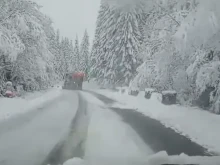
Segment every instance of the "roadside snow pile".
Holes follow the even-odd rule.
[[[168,164],[190,164],[209,165],[219,165],[220,161],[220,157],[207,157],[195,156],[191,157],[183,154],[174,156],[168,156],[168,155],[165,151],[161,151],[163,152],[160,152],[151,156],[149,156],[144,160],[129,160],[131,159],[123,160],[116,160],[112,159],[108,160],[107,159],[103,160],[99,159],[95,161],[85,160],[83,160],[79,158],[74,158],[70,160],[69,160],[65,163],[62,165],[108,165],[112,164],[119,165],[134,165],[132,164],[140,165],[144,164],[149,165]]]
[[[127,95],[123,95],[118,93],[103,90],[99,90],[99,93],[104,95],[110,98],[113,98],[119,102],[114,105],[114,107],[126,109],[135,109],[145,115],[160,121],[164,125],[173,129],[177,132],[185,136],[187,136],[193,141],[207,148],[211,151],[220,153],[220,143],[219,139],[220,135],[219,129],[220,121],[220,116],[201,110],[197,108],[189,107],[184,107],[176,105],[167,106],[158,101],[161,99],[159,95],[156,95],[149,100],[142,97],[135,97]]]
[[[19,114],[28,112],[29,111],[37,108],[43,104],[44,104],[51,101],[60,96],[61,92],[61,89],[59,88],[53,88],[48,91],[40,94],[38,91],[37,93],[29,94],[29,98],[27,95],[25,98],[0,98],[0,121],[2,120],[6,120],[15,116]]]

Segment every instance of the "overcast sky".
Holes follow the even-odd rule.
[[[76,34],[78,34],[80,41],[86,28],[90,36],[91,41],[94,35],[95,27],[98,12],[100,4],[100,0],[34,0],[44,7],[40,10],[51,17],[54,23],[54,27],[60,29],[61,35],[68,37],[70,39],[75,39]]]

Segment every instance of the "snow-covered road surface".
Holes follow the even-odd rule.
[[[177,136],[175,132],[171,132],[157,121],[153,121],[130,110],[112,109],[110,105],[113,104],[114,100],[93,92],[79,92],[62,90],[60,96],[53,101],[38,107],[38,108],[25,114],[20,115],[15,118],[9,119],[0,125],[0,165],[56,165],[61,164],[74,157],[79,157],[90,162],[95,162],[99,160],[103,161],[114,160],[114,165],[129,159],[129,163],[134,162],[140,163],[147,158],[159,151],[167,150],[168,153],[179,154],[184,151],[184,146],[196,153],[191,155],[205,155],[201,146],[197,146],[188,141],[184,141],[186,137],[181,136]],[[173,142],[177,142],[174,146],[170,146]],[[182,145],[176,145],[182,141]]]
[[[37,110],[42,111],[37,115],[30,114],[24,117],[23,123],[19,120],[9,120],[0,130],[4,132],[0,135],[0,165],[38,165],[46,158],[49,153],[58,142],[68,133],[71,122],[76,112],[78,105],[78,98],[77,94],[73,92],[63,91],[60,97],[50,104],[44,107],[41,107]],[[12,129],[7,130],[2,128],[8,127]]]
[[[90,122],[88,129],[88,137],[85,144],[85,153],[84,158],[88,160],[95,160],[100,159],[109,160],[114,159],[116,162],[122,160],[130,159],[137,160],[142,159],[154,153],[151,149],[139,136],[129,125],[123,122],[122,118],[111,110],[102,108],[97,106],[90,106],[91,110],[93,111],[91,115]]]
[[[123,122],[121,117],[114,112],[108,109],[105,109],[105,104],[92,95],[73,91],[67,91],[63,90],[60,96],[53,101],[38,107],[38,108],[29,112],[4,121],[0,127],[0,165],[45,165],[49,164],[54,165],[60,164],[73,157],[79,157],[95,161],[97,158],[106,159],[114,158],[116,160],[132,158],[137,160],[153,153],[153,152],[144,142],[130,126]]]

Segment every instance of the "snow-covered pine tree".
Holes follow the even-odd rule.
[[[139,49],[142,39],[141,34],[140,22],[137,18],[141,15],[143,10],[141,10],[136,6],[140,3],[134,3],[128,5],[114,3],[113,4],[109,1],[102,1],[101,6],[97,22],[97,26],[96,31],[95,40],[93,44],[92,55],[92,71],[96,74],[96,78],[100,81],[105,84],[128,84],[131,79],[134,75],[137,67],[140,63],[140,59],[137,58],[137,53]]]
[[[60,33],[59,28],[56,32],[56,44],[59,48],[60,44]]]
[[[114,33],[114,29],[109,27],[116,25],[116,23],[114,17],[114,12],[110,5],[106,2],[105,1],[101,1],[101,4],[96,27],[95,38],[93,42],[92,50],[91,55],[91,62],[90,75],[91,77],[95,77],[98,81],[99,83],[103,83],[105,81],[110,81],[106,79],[105,80],[105,75],[106,63],[105,54],[107,50],[108,42],[113,35]]]
[[[73,71],[72,64],[73,50],[73,48],[72,41],[68,39],[67,50],[68,57],[67,62],[68,68],[68,72],[72,72]]]
[[[137,55],[141,44],[141,34],[137,18],[137,14],[135,8],[133,8],[129,11],[117,11],[120,13],[118,18],[117,16],[117,25],[115,31],[115,33],[112,39],[113,40],[108,43],[112,45],[106,55],[107,59],[107,64],[109,68],[106,73],[107,76],[108,74],[108,78],[114,79],[115,83],[123,84],[124,82],[127,86],[128,85],[130,81],[135,75],[137,67],[141,64],[140,60]]]
[[[63,37],[61,38],[60,47],[60,52],[59,56],[61,57],[59,57],[60,63],[60,69],[59,67],[60,72],[62,75],[63,78],[64,76],[65,75],[67,70],[66,61],[64,53],[65,45],[65,41]]]
[[[61,54],[60,56],[61,52],[60,41],[60,36],[59,31],[58,29],[54,35],[54,37],[52,37],[51,46],[51,50],[52,48],[54,52],[51,53],[54,54],[54,65],[56,73],[56,75],[58,79],[62,79],[62,76],[60,68],[61,68]]]
[[[89,61],[89,37],[87,31],[85,31],[84,36],[81,43],[80,50],[80,62],[81,70],[85,72],[87,72],[88,67],[89,63],[88,59]]]
[[[68,38],[65,38],[64,40],[63,47],[63,51],[65,64],[66,68],[65,67],[66,73],[67,73],[71,71],[71,51],[70,42]]]
[[[48,38],[49,46],[48,50],[49,48],[49,50],[53,55],[52,61],[53,65],[54,73],[55,71],[54,76],[54,81],[56,81],[60,80],[61,77],[59,76],[60,74],[58,68],[59,68],[58,66],[58,62],[59,50],[56,40],[56,34],[54,30],[53,30],[51,34]]]
[[[74,47],[73,42],[71,39],[69,44],[70,58],[70,68],[69,68],[71,73],[72,72],[74,71],[76,66],[75,65],[75,60],[76,62],[74,55]]]
[[[76,36],[74,49],[73,52],[73,56],[72,61],[73,61],[72,65],[75,70],[76,71],[80,71],[81,70],[80,61],[80,54],[79,45],[78,36]]]

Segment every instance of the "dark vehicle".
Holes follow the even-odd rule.
[[[76,90],[82,90],[82,86],[84,78],[84,73],[80,72],[74,72],[76,73],[72,73],[66,74],[65,79],[65,80],[64,84],[63,89]]]

